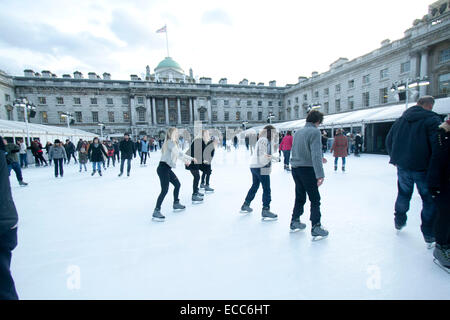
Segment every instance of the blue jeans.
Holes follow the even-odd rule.
[[[421,217],[422,223],[421,227],[422,233],[426,236],[434,236],[434,231],[433,229],[436,216],[436,207],[433,199],[429,191],[427,183],[427,171],[414,171],[397,167],[398,183],[398,195],[395,204],[395,218],[398,223],[402,224],[406,223],[407,218],[406,214],[410,207],[410,202],[414,188],[415,183],[422,199],[422,203],[423,207],[421,213]]]
[[[12,163],[8,165],[8,174],[10,175],[11,170],[14,170],[18,181],[21,182],[23,179],[22,175],[21,168],[18,162],[12,162]]]
[[[290,160],[290,156],[291,150],[283,150],[284,161],[284,165],[289,166]]]
[[[19,154],[20,160],[20,166],[23,167],[28,167],[27,154]]]
[[[263,192],[262,199],[263,203],[263,207],[270,208],[271,196],[270,179],[270,175],[261,175],[261,168],[251,168],[252,177],[253,181],[251,188],[249,190],[245,200],[246,203],[250,204],[253,199],[254,199],[257,192],[260,184],[262,184]]]
[[[346,157],[342,157],[342,166],[345,167],[346,161]],[[338,161],[339,157],[335,157],[335,159],[334,164],[336,168],[338,164]]]
[[[92,162],[92,166],[94,173],[96,170],[96,165],[97,167],[97,171],[101,172],[99,171],[101,171],[101,166],[102,162]]]

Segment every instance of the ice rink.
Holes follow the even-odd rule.
[[[334,172],[331,154],[327,154],[328,164],[324,165],[326,178],[320,190],[322,197],[322,224],[330,233],[329,238],[315,242],[311,241],[308,204],[301,221],[307,224],[306,230],[295,233],[288,232],[294,200],[294,183],[291,175],[283,170],[283,163],[275,163],[271,177],[272,197],[271,210],[279,216],[278,221],[261,221],[261,188],[251,206],[255,211],[246,216],[239,213],[240,207],[251,184],[251,175],[248,166],[250,154],[242,145],[239,150],[229,152],[219,149],[213,161],[212,187],[216,189],[215,193],[206,195],[203,204],[193,205],[190,200],[192,189],[192,176],[179,161],[175,172],[181,182],[180,200],[188,208],[182,212],[172,212],[172,185],[161,209],[167,220],[163,223],[153,222],[151,217],[160,188],[156,169],[161,153],[152,153],[147,167],[139,167],[138,157],[133,161],[131,176],[118,178],[118,165],[105,171],[103,177],[92,176],[90,163],[87,172],[80,173],[74,164],[66,165],[64,179],[54,179],[53,168],[29,168],[22,171],[29,187],[20,187],[12,171],[11,180],[13,195],[19,215],[19,245],[13,252],[12,271],[20,299],[446,299],[450,298],[450,280],[448,275],[432,262],[432,250],[427,249],[420,231],[421,200],[416,190],[413,197],[406,227],[398,236],[394,228],[393,209],[396,196],[396,168],[388,164],[388,156],[362,154],[361,158],[347,157],[347,173]]]

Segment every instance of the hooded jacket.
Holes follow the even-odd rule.
[[[0,137],[0,235],[15,227],[18,222],[18,216],[11,192],[9,176],[6,160],[3,141],[2,137]]]
[[[425,171],[428,169],[432,151],[432,147],[437,136],[437,130],[441,122],[439,115],[432,111],[426,110],[420,106],[416,105],[406,110],[399,119],[396,120],[389,132],[386,139],[386,145],[387,151],[390,156],[390,163],[405,169],[416,171]]]

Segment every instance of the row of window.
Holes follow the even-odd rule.
[[[47,103],[47,97],[38,97],[38,103],[42,105],[46,105]],[[56,104],[60,105],[64,105],[64,97],[56,97]],[[81,98],[77,97],[73,97],[73,104],[76,105],[81,105]],[[90,104],[93,105],[97,105],[98,103],[98,98],[90,98]],[[108,105],[112,105],[115,103],[114,102],[113,98],[106,98],[106,104]],[[122,104],[127,105],[129,104],[129,98],[121,98],[121,100]]]
[[[225,106],[229,106],[230,104],[229,100],[224,99],[223,101],[223,105]],[[253,105],[253,101],[251,100],[247,100],[246,103],[247,106],[251,106]],[[257,101],[257,106],[263,106],[263,102],[264,101],[261,100]],[[212,100],[212,104],[213,106],[217,106],[217,100]],[[241,100],[236,100],[236,104],[237,106],[241,106]],[[273,101],[268,101],[268,105],[269,107],[273,106]],[[280,101],[278,101],[278,106],[282,106],[282,102]]]

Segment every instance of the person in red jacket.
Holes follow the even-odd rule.
[[[334,138],[333,144],[332,147],[330,151],[332,151],[335,158],[334,165],[334,170],[337,171],[338,162],[338,158],[341,157],[342,159],[342,171],[345,172],[346,157],[348,156],[347,149],[348,151],[348,141],[347,137],[342,134],[342,129],[338,129]]]
[[[284,169],[288,171],[290,171],[290,166],[289,168],[290,160],[290,155],[292,147],[293,139],[292,132],[288,130],[286,135],[282,140],[280,144],[280,149],[283,153],[284,159]]]

